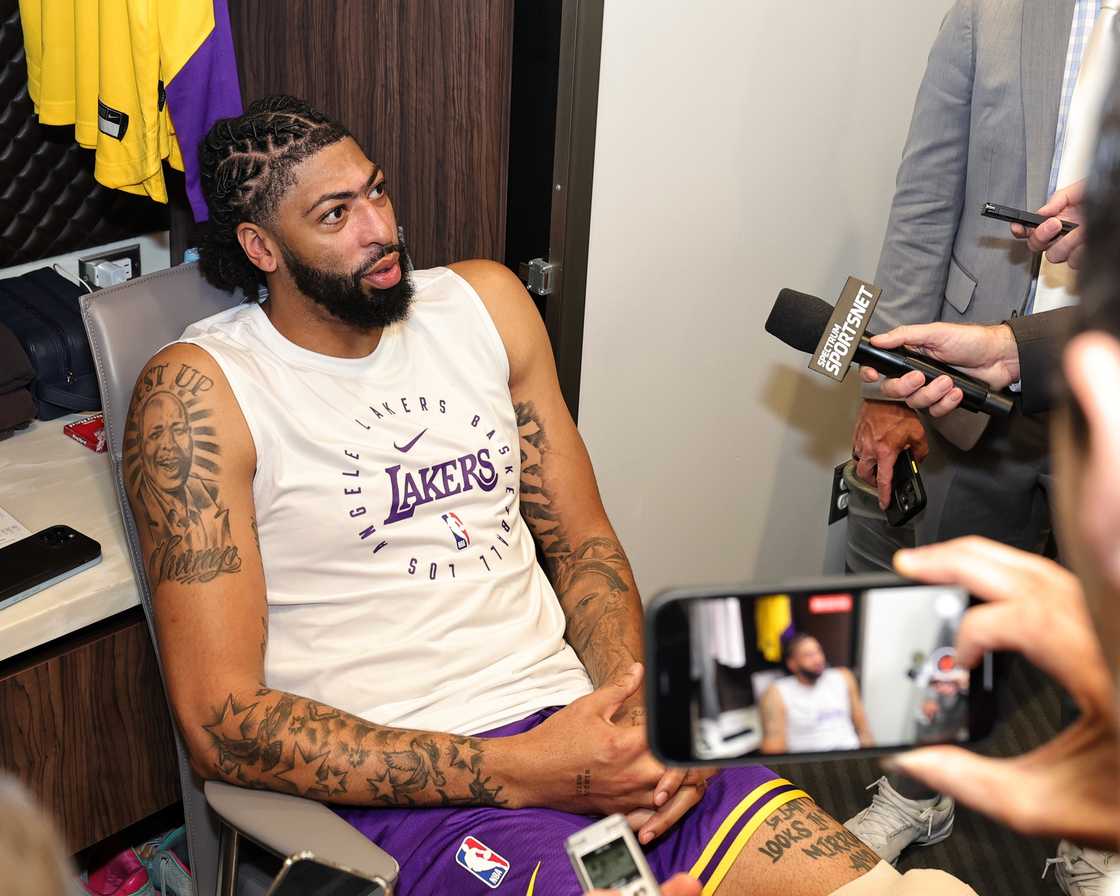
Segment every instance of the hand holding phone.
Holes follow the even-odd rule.
[[[910,450],[904,448],[898,455],[894,466],[891,487],[892,496],[891,501],[885,511],[887,522],[894,527],[902,526],[923,510],[927,503],[927,497],[917,464]]]
[[[599,888],[614,890],[622,896],[656,896],[660,891],[643,853],[624,816],[615,813],[566,838],[565,847],[584,892]]]
[[[1010,223],[1019,224],[1027,228],[1035,228],[1049,219],[1045,216],[1017,208],[986,202],[980,211],[983,216]],[[1067,234],[1079,227],[1077,223],[1061,219],[1061,234]]]
[[[1115,795],[1120,786],[1116,755],[1120,748],[1115,720],[1115,689],[1079,578],[1051,560],[986,539],[966,538],[900,552],[895,559],[900,573],[932,583],[949,581],[970,589],[983,603],[971,609],[958,641],[961,663],[971,665],[990,650],[1015,651],[1025,656],[1035,667],[1053,677],[1077,702],[1080,715],[1055,738],[1027,754],[1010,758],[981,757],[964,750],[942,746],[906,753],[893,759],[901,771],[1015,829],[1040,837],[1075,837],[1113,850],[1120,817]]]
[[[951,585],[923,586],[888,575],[834,578],[762,588],[683,589],[656,597],[647,612],[648,711],[651,750],[665,763],[681,765],[719,765],[757,761],[760,753],[775,761],[893,752],[920,744],[973,742],[988,736],[995,714],[991,656],[966,664],[956,661],[955,639],[970,598],[965,590]]]

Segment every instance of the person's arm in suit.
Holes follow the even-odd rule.
[[[881,330],[905,324],[939,320],[952,251],[963,206],[971,124],[971,105],[975,67],[973,31],[975,0],[958,0],[948,13],[934,42],[918,95],[898,175],[876,279],[882,291],[872,327]],[[853,455],[858,458],[857,475],[866,481],[877,483],[881,507],[889,503],[891,478],[898,453],[909,446],[919,461],[927,452],[924,428],[915,412],[901,404],[874,399],[874,391],[862,402],[853,435]]]
[[[902,155],[875,282],[883,291],[875,312],[873,328],[882,331],[902,324],[931,322],[940,318],[949,266],[964,200],[972,115],[972,98],[975,67],[973,34],[974,0],[958,0],[947,14],[935,40],[917,96],[908,136]]]
[[[903,326],[873,338],[873,343],[880,348],[908,348],[949,364],[988,383],[992,388],[1002,389],[1016,382],[1020,383],[1022,412],[1026,414],[1037,414],[1050,410],[1054,403],[1053,377],[1060,364],[1062,349],[1076,313],[1076,308],[1067,307],[1031,315],[1012,318],[1002,324],[959,324],[943,323]],[[922,374],[911,372],[900,378],[881,378],[872,368],[862,367],[861,378],[865,383],[877,383],[884,398],[905,402],[911,409],[927,411],[933,417],[944,416],[958,407],[964,396],[946,375],[925,384]]]
[[[1017,343],[1022,400],[1022,411],[1026,414],[1036,414],[1050,410],[1055,403],[1054,376],[1060,368],[1062,351],[1076,314],[1076,307],[1067,307],[1031,315],[1016,317],[1006,322],[1011,329]]]

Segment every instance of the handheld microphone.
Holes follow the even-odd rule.
[[[926,356],[904,349],[882,349],[871,344],[870,337],[874,334],[866,333],[861,336],[848,365],[853,361],[870,366],[882,374],[898,378],[914,370],[923,374],[927,384],[939,376],[947,374],[964,394],[961,406],[968,410],[1003,416],[1011,414],[1013,400],[1007,393],[995,392],[985,382]],[[766,331],[791,347],[809,354],[814,353],[832,316],[833,307],[820,298],[789,289],[781,289],[765,326]]]

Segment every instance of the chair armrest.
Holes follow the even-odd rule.
[[[324,805],[315,801],[274,792],[248,789],[210,780],[203,785],[207,802],[225,823],[262,846],[284,857],[307,851],[329,863],[341,865],[395,885],[400,868],[395,859]]]

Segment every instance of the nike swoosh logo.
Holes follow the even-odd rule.
[[[395,448],[403,453],[409,452],[415,445],[423,435],[427,432],[427,428],[422,431],[410,441],[403,446],[393,443]]]

